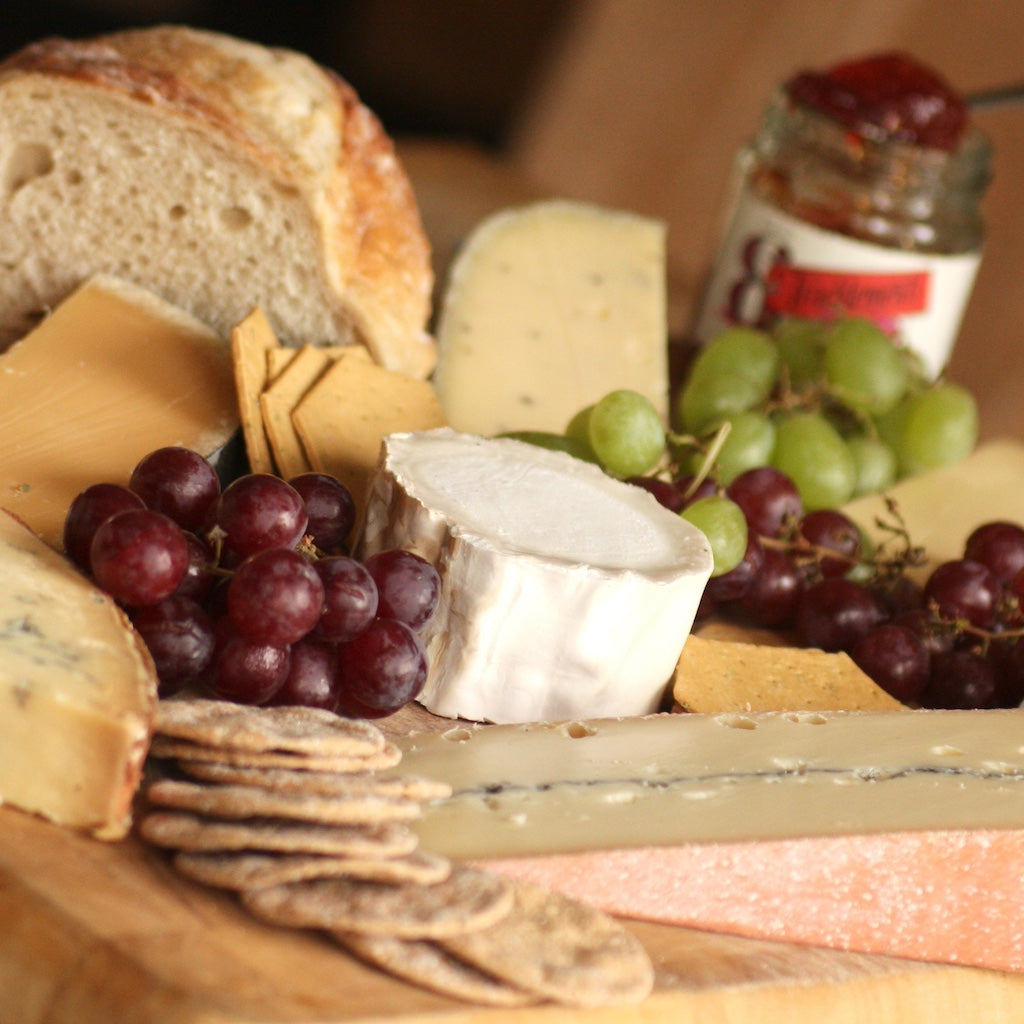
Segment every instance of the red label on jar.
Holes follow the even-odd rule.
[[[846,273],[806,269],[784,264],[777,264],[768,271],[765,304],[773,314],[810,318],[829,318],[839,311],[846,315],[884,321],[928,310],[930,295],[930,275],[926,270],[900,273]]]

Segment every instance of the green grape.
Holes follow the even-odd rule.
[[[745,411],[764,401],[770,395],[778,374],[779,356],[776,346],[765,332],[752,329],[735,327],[727,329],[715,336],[697,355],[690,370],[686,383],[679,396],[676,412],[685,430],[696,433],[732,414]]]
[[[719,481],[726,486],[737,476],[746,470],[765,465],[769,462],[775,443],[775,427],[767,415],[753,411],[745,411],[728,418],[730,430],[715,459]]]
[[[584,443],[589,447],[590,443],[589,436],[589,420],[590,414],[593,409],[593,405],[589,405],[577,412],[569,422],[565,429],[565,436],[578,440]]]
[[[736,567],[744,557],[748,540],[748,530],[745,517],[739,506],[726,497],[712,496],[699,499],[683,509],[680,515],[701,531],[707,538],[712,551],[713,561],[712,577],[720,576]]]
[[[865,436],[855,436],[846,439],[846,443],[854,462],[856,473],[856,482],[854,488],[854,496],[876,493],[885,490],[895,482],[898,468],[896,455],[891,447],[883,441]]]
[[[578,438],[544,431],[529,430],[506,432],[498,436],[511,439],[517,440],[550,450],[564,452],[584,461],[596,463],[597,459],[589,443]]]
[[[882,414],[893,408],[905,394],[908,381],[908,364],[898,348],[878,326],[864,319],[850,318],[839,321],[829,332],[825,340],[824,367],[827,381],[832,392],[841,401],[855,409],[874,414]]]
[[[821,324],[814,321],[791,318],[780,321],[773,329],[773,336],[779,352],[781,363],[787,370],[791,384],[798,389],[819,381],[823,374],[823,332]]]
[[[971,393],[956,384],[944,382],[909,397],[903,410],[899,442],[896,449],[901,471],[906,475],[959,462],[972,452],[977,442],[979,425],[977,404]]]
[[[856,481],[856,469],[853,458],[844,440],[830,423],[818,413],[802,412],[782,418],[776,425],[776,443],[771,464],[791,477],[798,489],[806,509],[835,508],[849,500],[853,493]]]
[[[621,477],[643,475],[656,466],[664,453],[666,441],[664,426],[657,411],[649,399],[635,391],[622,389],[608,393],[592,407],[588,417],[588,434],[591,447],[602,467],[610,474]]]

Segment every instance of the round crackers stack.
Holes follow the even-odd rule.
[[[590,907],[541,888],[459,864],[421,849],[410,825],[425,802],[449,796],[448,786],[415,775],[377,774],[400,764],[400,752],[375,725],[312,708],[253,708],[215,700],[176,700],[160,703],[139,830],[141,838],[170,852],[175,868],[193,881],[234,892],[252,915],[278,926],[317,930],[359,958],[402,979],[449,996],[493,1006],[524,1006],[546,1001],[582,1007],[641,1001],[653,988],[653,966],[644,948],[619,922]]]

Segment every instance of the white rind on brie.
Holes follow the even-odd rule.
[[[706,537],[684,520],[665,509],[646,491],[610,478],[597,467],[566,455],[508,439],[487,439],[443,429],[387,436],[368,499],[361,556],[396,546],[414,550],[437,566],[443,581],[441,603],[423,633],[430,661],[430,675],[419,701],[438,715],[504,723],[587,717],[647,714],[657,708],[690,629],[713,562]]]

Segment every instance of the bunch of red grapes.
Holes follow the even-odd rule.
[[[704,618],[714,613],[754,626],[783,631],[799,644],[832,652],[845,651],[881,687],[905,704],[929,708],[976,709],[1021,706],[1024,693],[1024,527],[996,520],[977,527],[966,540],[961,557],[936,566],[919,584],[906,571],[920,562],[923,553],[913,547],[898,518],[898,508],[889,505],[895,521],[888,525],[896,551],[869,550],[862,529],[847,516],[835,508],[806,511],[794,482],[775,467],[759,467],[739,474],[723,492],[742,509],[748,528],[746,552],[737,567],[709,581],[699,615]],[[719,489],[708,479],[690,495],[685,479],[676,486],[662,482],[650,488],[665,505],[678,508]]]
[[[352,495],[337,478],[312,472],[287,480],[268,474],[248,473],[223,487],[210,461],[189,449],[167,446],[145,456],[134,469],[128,487],[98,482],[78,495],[65,518],[64,545],[68,557],[124,608],[156,662],[161,697],[195,686],[221,698],[249,704],[296,704],[326,708],[347,716],[369,718],[388,715],[417,697],[427,678],[428,661],[419,633],[434,612],[441,590],[435,567],[413,552],[397,549],[380,552],[361,562],[345,553],[356,515]]]

